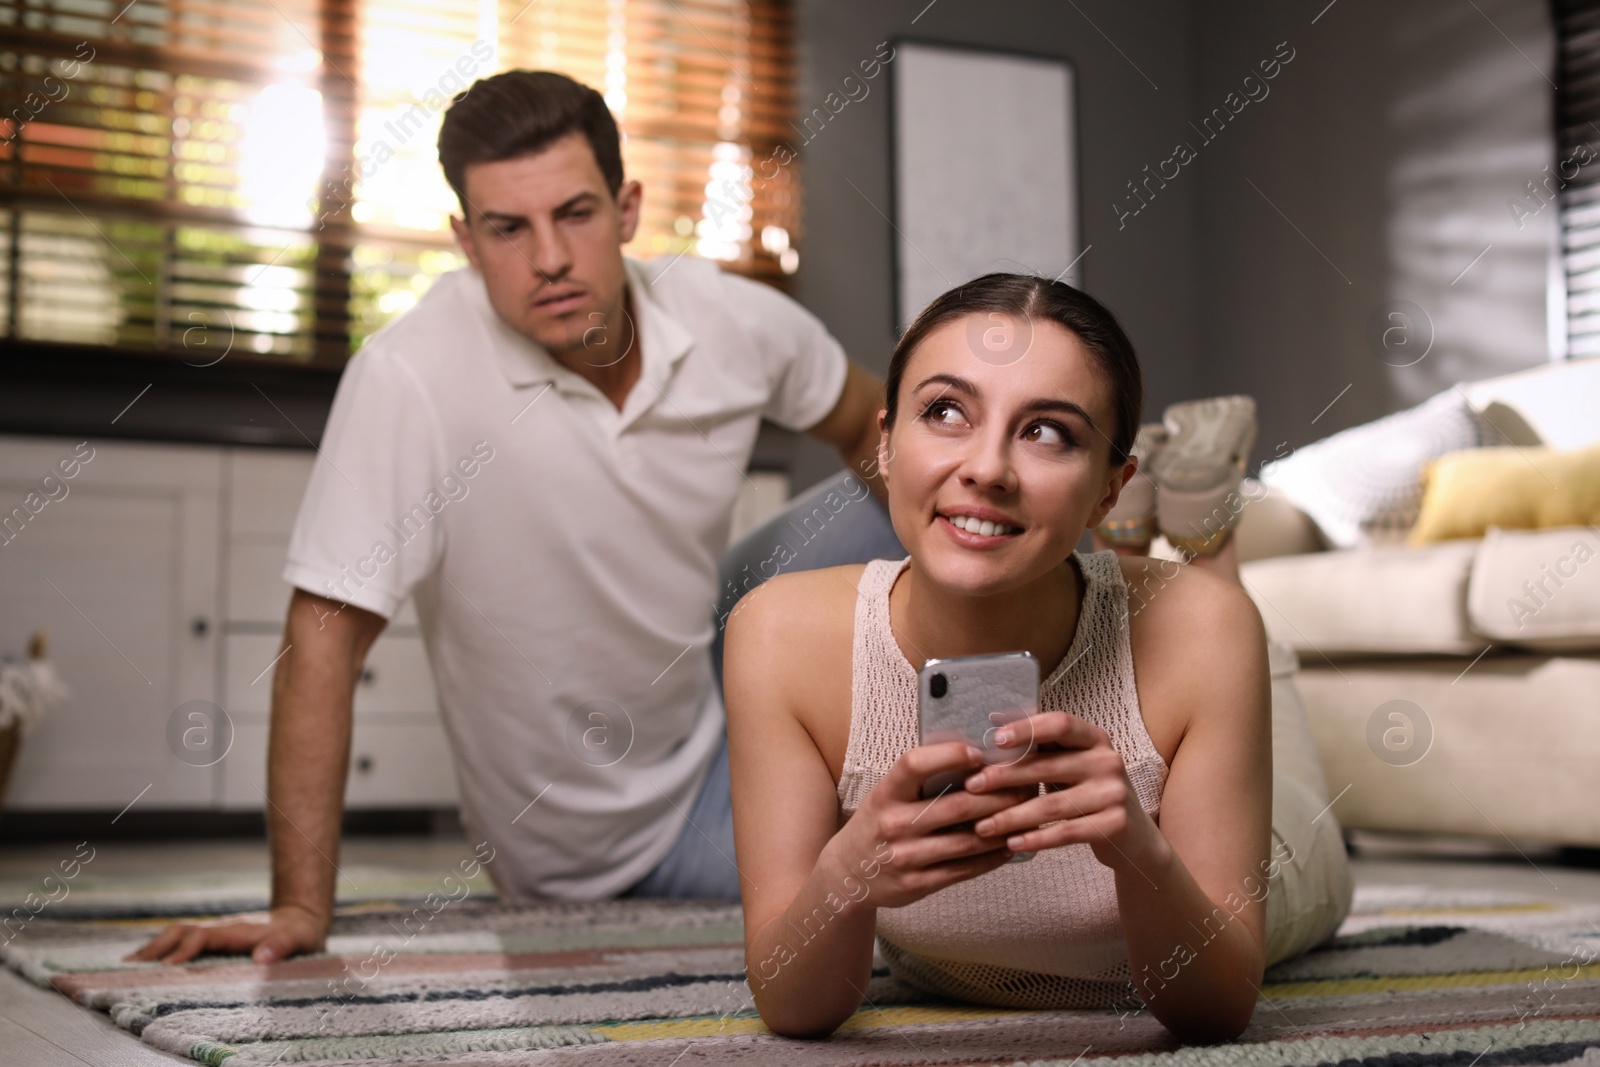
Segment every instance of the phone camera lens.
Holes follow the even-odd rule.
[[[934,673],[929,680],[930,692],[931,696],[935,698],[941,698],[945,696],[948,691],[948,682],[946,676],[941,673]]]

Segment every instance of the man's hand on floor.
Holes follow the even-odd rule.
[[[142,948],[126,957],[127,962],[159,961],[170,964],[183,964],[205,952],[232,954],[250,953],[255,963],[272,963],[298,953],[321,951],[325,945],[328,921],[300,907],[283,905],[267,913],[199,923],[174,922]]]

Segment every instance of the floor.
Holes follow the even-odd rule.
[[[1443,888],[1492,890],[1566,902],[1600,902],[1600,867],[1571,865],[1554,851],[1472,842],[1410,839],[1357,834],[1353,865],[1358,885],[1428,885]],[[82,1011],[61,995],[29,985],[8,971],[0,971],[0,1067],[137,1067],[192,1062],[149,1049],[112,1025],[104,1014]],[[100,845],[94,861],[96,876],[136,876],[174,867],[267,873],[266,847],[258,841],[196,841],[172,843],[130,842]],[[432,870],[454,863],[466,846],[463,838],[432,837],[347,838],[340,859],[349,863]],[[21,878],[50,868],[61,856],[62,845],[0,845],[0,879]]]

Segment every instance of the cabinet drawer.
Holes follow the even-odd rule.
[[[277,536],[287,545],[316,457],[314,451],[281,449],[234,449],[230,455],[231,490],[227,517],[230,536]]]
[[[285,620],[292,587],[283,581],[282,576],[288,552],[288,537],[234,537],[228,548],[226,620],[236,624],[267,624],[281,628]],[[396,627],[415,627],[418,622],[412,599],[407,598],[389,623]]]
[[[237,539],[228,547],[226,619],[231,623],[263,623],[281,627],[284,623],[292,587],[281,579],[287,551],[287,541],[278,539]]]
[[[362,678],[355,689],[354,712],[358,722],[370,715],[437,713],[437,700],[421,637],[392,634],[381,636],[369,652]],[[267,670],[281,651],[281,637],[265,634],[230,634],[226,639],[225,708],[233,716],[265,715],[270,709],[272,670]]]
[[[346,808],[448,808],[457,805],[457,792],[446,734],[436,718],[417,717],[403,721],[357,722],[352,735],[351,763],[346,790]],[[233,746],[222,763],[223,807],[234,810],[263,808],[266,782],[267,723],[254,718],[242,722],[236,719]]]

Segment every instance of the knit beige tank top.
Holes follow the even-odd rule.
[[[1087,843],[1040,851],[1031,861],[1017,862],[949,887],[904,907],[879,909],[877,927],[882,952],[896,977],[928,992],[978,1003],[1027,1008],[1082,1008],[1110,1006],[1134,1001],[1112,870],[1100,863]],[[1086,583],[1078,624],[1068,651],[1040,686],[1040,711],[1068,711],[1105,730],[1122,758],[1142,809],[1154,815],[1158,811],[1168,768],[1144,728],[1135,685],[1128,629],[1125,584],[1114,551],[1072,555]],[[868,562],[859,583],[853,639],[851,724],[838,794],[843,814],[852,815],[901,754],[919,743],[917,676],[891,632],[888,594],[910,559]]]

